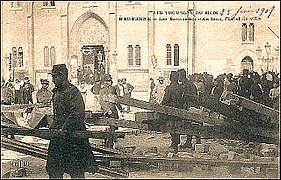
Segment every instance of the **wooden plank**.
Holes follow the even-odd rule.
[[[63,136],[58,130],[37,129],[33,129],[13,128],[1,128],[1,134],[10,134],[19,135],[34,136],[46,139],[49,139],[57,137],[61,137]],[[77,131],[73,132],[68,132],[64,134],[64,136],[72,136],[70,137],[81,138],[89,138],[104,139],[108,137],[109,136],[113,138],[114,139],[120,138],[124,138],[125,137],[125,133],[117,132],[111,133],[107,132],[103,132],[85,131]]]
[[[118,119],[118,120],[111,118],[103,118],[99,119],[94,119],[96,120],[92,121],[92,124],[96,125],[111,126],[121,127],[128,128],[143,129],[147,129],[147,125],[141,122],[131,121],[132,120]],[[87,123],[87,120],[86,121]]]
[[[212,126],[202,126],[197,124],[191,123],[187,124],[187,121],[178,121],[171,126],[166,124],[162,124],[157,120],[151,120],[139,122],[132,121],[126,120],[118,120],[107,118],[103,119],[99,119],[93,124],[98,125],[112,125],[120,127],[139,128],[137,129],[155,131],[165,133],[176,133],[181,134],[196,135],[200,134],[200,136],[210,138],[229,139],[242,140],[246,140],[256,142],[274,143],[278,143],[279,136],[278,129],[274,130],[275,129],[265,129],[253,127],[248,127],[244,125],[239,122],[226,122],[220,125]],[[149,125],[153,123],[155,125]]]
[[[185,119],[189,121],[192,121],[200,123],[206,123],[210,124],[215,125],[214,118],[209,117],[201,114],[190,112],[188,110],[180,109],[168,106],[152,103],[147,102],[142,100],[132,99],[134,98],[122,97],[113,96],[109,96],[105,98],[107,99],[106,100],[110,102],[115,103],[123,104],[140,108],[150,110],[152,110],[156,112],[174,116],[179,117]]]
[[[11,112],[20,110],[24,110],[28,108],[32,108],[36,107],[41,108],[46,107],[50,107],[50,105],[40,104],[41,103],[38,103],[34,104],[23,104],[9,105],[5,105],[1,104],[1,112]]]
[[[40,112],[36,112],[32,111],[31,114],[31,119],[28,120],[28,126],[33,129],[40,123],[45,116],[48,116],[45,114]]]
[[[19,125],[18,124],[16,118],[13,112],[1,112],[1,125],[2,123],[3,122],[9,124]]]
[[[27,143],[24,143],[20,141],[14,139],[12,140],[8,138],[3,137],[1,140],[1,147],[18,152],[29,155],[39,158],[47,160],[47,154],[48,152],[46,148],[41,148],[41,150],[37,149],[39,148],[34,148],[34,146]],[[95,173],[99,174],[113,177],[120,178],[126,178],[128,177],[128,173],[124,172],[120,172],[112,170],[106,167],[99,166],[98,169],[99,170]]]
[[[225,122],[219,125],[211,126],[203,126],[185,121],[177,121],[171,126],[162,122],[156,119],[152,120],[144,120],[136,122],[137,121],[122,120],[118,120],[110,118],[104,118],[102,119],[96,119],[93,123],[96,125],[113,125],[118,127],[137,128],[137,129],[155,131],[165,133],[173,133],[193,135],[197,135],[199,134],[204,137],[213,138],[229,139],[242,140],[257,142],[274,143],[278,143],[279,137],[278,129],[266,128],[259,128],[251,126],[246,126],[239,121],[235,121]]]
[[[90,143],[91,146],[93,151],[99,152],[105,154],[119,154],[119,155],[123,154],[121,151],[114,149],[107,148],[94,145],[93,143]]]
[[[280,122],[277,120],[279,119],[280,111],[278,111],[274,109],[264,105],[248,99],[244,97],[240,96],[236,94],[234,94],[232,95],[240,99],[242,101],[238,104],[241,106],[245,108],[250,109],[258,113],[260,113],[270,117],[276,122]]]
[[[253,127],[249,127],[245,126],[239,122],[237,122],[225,123],[221,125],[211,126],[203,126],[194,124],[186,125],[182,122],[178,122],[177,124],[172,126],[162,125],[156,126],[152,126],[152,127],[148,129],[154,131],[159,131],[165,133],[171,133],[171,132],[180,134],[193,135],[193,136],[200,135],[201,137],[210,138],[223,139],[244,140],[252,142],[277,143],[276,144],[279,142],[279,135],[278,130],[266,129],[262,129]]]

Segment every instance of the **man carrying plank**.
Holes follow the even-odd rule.
[[[54,118],[49,130],[59,130],[61,135],[60,137],[55,137],[50,140],[48,151],[48,155],[46,167],[47,172],[50,178],[58,178],[62,179],[64,173],[68,173],[72,178],[85,178],[84,172],[90,172],[95,173],[97,170],[97,164],[91,151],[91,147],[88,138],[80,138],[72,137],[68,135],[75,131],[85,131],[86,129],[84,122],[85,110],[85,105],[81,94],[77,88],[68,81],[68,70],[65,64],[57,64],[59,65],[54,65],[51,73],[55,87],[53,90],[53,108]]]

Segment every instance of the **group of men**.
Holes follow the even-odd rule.
[[[96,82],[92,87],[91,90],[92,93],[99,96],[98,99],[100,100],[98,100],[101,106],[101,108],[107,117],[109,117],[117,119],[119,118],[118,112],[122,112],[121,113],[125,112],[129,113],[130,112],[130,108],[129,106],[125,106],[123,107],[119,104],[110,103],[106,101],[105,100],[106,96],[114,95],[118,96],[131,97],[131,94],[134,88],[134,86],[127,82],[126,78],[120,79],[118,80],[118,84],[117,84],[113,86],[113,82],[112,77],[110,74],[104,74],[106,75],[102,76],[101,81]]]
[[[16,79],[15,82],[11,81],[4,82],[6,81],[3,79],[2,78],[1,85],[1,103],[4,104],[10,105],[11,104],[26,104],[33,103],[32,94],[34,90],[34,86],[30,83],[30,81],[28,77],[24,77],[23,81]]]
[[[23,82],[17,79],[13,82],[7,81],[9,82],[5,82],[5,80],[2,80],[1,89],[1,103],[4,104],[8,105],[15,104],[32,104],[34,103],[32,95],[35,90],[34,86],[31,83],[28,77],[24,77]],[[47,104],[51,102],[52,94],[50,90],[48,89],[49,85],[49,81],[46,79],[40,79],[41,84],[42,86],[36,93],[36,103],[42,103]]]

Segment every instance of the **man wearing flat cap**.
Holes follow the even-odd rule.
[[[41,90],[40,88],[36,94],[37,103],[38,103],[47,104],[45,105],[51,104],[52,94],[52,92],[48,89],[49,83],[50,82],[46,79],[40,79],[40,81],[42,86]]]
[[[95,173],[97,170],[97,166],[92,153],[88,138],[78,138],[70,136],[71,132],[80,131],[85,131],[86,127],[84,123],[85,111],[85,105],[81,94],[77,88],[68,81],[68,70],[65,64],[54,65],[51,73],[54,85],[52,102],[53,104],[53,112],[54,116],[50,129],[59,130],[60,136],[51,139],[48,150],[48,156],[46,166],[46,168],[49,178],[63,178],[63,174],[66,173],[70,175],[72,179],[85,178],[84,172],[88,172]]]

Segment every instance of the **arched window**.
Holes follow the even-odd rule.
[[[55,1],[53,0],[50,1],[50,6],[55,6]]]
[[[12,49],[12,58],[11,56],[12,66],[13,68],[17,66],[17,59],[18,61],[17,53],[17,49],[18,48],[14,47]]]
[[[141,65],[141,47],[138,45],[136,45],[135,48],[135,53],[136,65],[139,65],[137,66]]]
[[[51,46],[50,51],[50,61],[52,67],[56,62],[56,56],[55,47],[53,46]]]
[[[253,43],[254,39],[254,31],[255,29],[254,30],[254,26],[255,28],[254,23],[250,23],[249,26],[249,41],[252,41]]]
[[[12,69],[12,53],[9,53],[8,60],[8,70],[11,71]]]
[[[48,6],[48,1],[43,1],[43,6]]]
[[[49,67],[49,50],[48,46],[45,46],[44,49],[44,67]]]
[[[53,0],[49,1],[43,1],[43,6],[55,6],[55,1]]]
[[[17,8],[21,7],[21,2],[19,1],[12,1],[11,4],[11,8]]]
[[[128,65],[131,66],[133,65],[133,46],[132,45],[128,45],[127,50],[128,48]]]
[[[23,51],[22,47],[19,47],[18,50],[18,65],[19,67],[23,67],[24,66],[23,59]]]
[[[172,45],[168,44],[166,46],[166,64],[168,65],[172,65],[171,58],[172,60],[172,53],[171,46]]]
[[[242,23],[242,41],[246,41],[247,39],[247,24],[246,23]]]
[[[179,48],[178,44],[175,44],[174,47],[174,66],[179,66]]]

